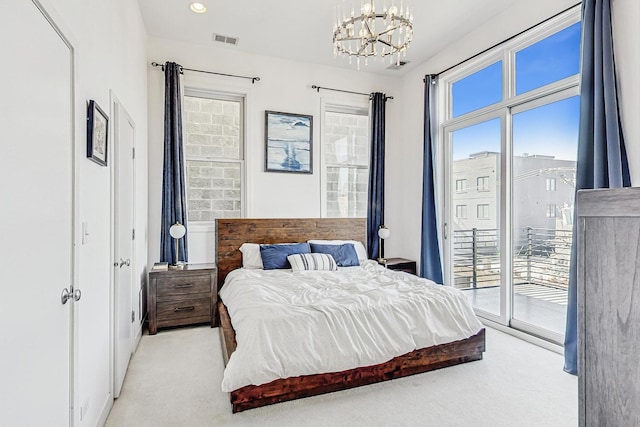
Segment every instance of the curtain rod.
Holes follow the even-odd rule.
[[[443,70],[436,74],[430,74],[434,76],[438,76],[460,65],[481,55],[502,44],[507,42],[540,25],[545,23],[570,10],[577,6],[582,4],[582,1],[575,4],[536,24],[532,26],[489,47],[476,54],[453,65]],[[426,78],[424,78],[422,82],[426,82]]]
[[[335,91],[339,92],[348,93],[366,96],[371,97],[372,94],[368,93],[364,93],[345,90],[331,88],[318,86],[316,85],[312,85],[311,88],[316,90],[318,93],[321,89],[324,90]],[[389,99],[393,100],[395,98],[392,96],[386,96],[385,94],[385,100]]]
[[[180,70],[181,75],[185,70],[190,71],[202,73],[218,75],[237,78],[250,79],[253,85],[256,81],[260,81],[260,77],[250,77],[238,75],[228,74],[216,72],[201,70],[186,68],[179,64],[177,64]],[[151,65],[154,67],[161,67],[162,71],[164,71],[164,65],[156,62],[152,62]]]

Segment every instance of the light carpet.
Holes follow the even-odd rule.
[[[562,372],[563,361],[562,356],[487,327],[487,349],[483,360],[376,384],[268,406],[232,415],[228,394],[221,391],[223,364],[218,330],[202,326],[161,331],[155,336],[144,335],[136,352],[132,358],[120,397],[115,402],[106,424],[110,427],[123,426],[334,426],[425,426],[450,427],[577,426],[577,378]]]

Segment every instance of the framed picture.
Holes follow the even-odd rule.
[[[313,117],[309,115],[296,114],[270,111],[265,111],[265,172],[283,172],[312,174],[312,168],[313,164],[312,153]]]
[[[97,163],[103,166],[107,166],[108,134],[108,117],[93,99],[88,102],[87,129],[87,157]]]

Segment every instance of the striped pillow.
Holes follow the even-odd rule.
[[[337,271],[337,265],[333,257],[329,254],[317,253],[301,253],[287,256],[288,260],[291,265],[293,271],[318,270],[333,271]]]

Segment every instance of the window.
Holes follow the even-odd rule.
[[[489,178],[488,176],[484,176],[482,177],[478,177],[477,180],[477,191],[481,192],[485,192],[489,191]]]
[[[467,186],[467,179],[459,179],[457,180],[456,181],[456,192],[459,193],[466,192]]]
[[[184,98],[184,108],[183,121],[185,132],[185,146],[188,222],[212,222],[217,218],[228,218],[241,217],[243,210],[242,184],[243,168],[243,98],[191,90],[186,90]]]
[[[489,205],[487,204],[478,204],[477,207],[477,218],[480,219],[489,219]]]
[[[546,191],[556,191],[556,179],[554,178],[546,178]]]
[[[464,219],[467,218],[467,205],[456,205],[456,218],[460,219]]]
[[[503,99],[502,88],[502,61],[498,61],[493,64],[486,67],[466,77],[459,80],[452,84],[452,116],[456,117],[479,109],[498,102]]]
[[[438,79],[438,103],[444,113],[439,115],[439,148],[444,160],[445,179],[441,190],[445,206],[442,223],[451,231],[443,243],[445,283],[465,290],[479,316],[562,343],[566,323],[565,306],[546,300],[544,310],[517,294],[535,291],[540,285],[552,289],[559,295],[555,302],[566,298],[572,230],[571,221],[575,190],[579,109],[580,6],[571,9],[499,45],[440,75]],[[461,205],[476,206],[476,215],[464,220],[459,219]],[[460,192],[459,179],[476,180],[476,191]]]
[[[369,169],[369,126],[368,109],[364,108],[352,108],[326,105],[324,113],[322,149],[323,153],[325,190],[325,213],[327,217],[366,217],[367,213]]]
[[[581,23],[578,22],[515,53],[516,74],[516,94],[521,94],[543,86],[577,74],[579,70],[580,54],[579,49],[574,48],[580,44]]]

